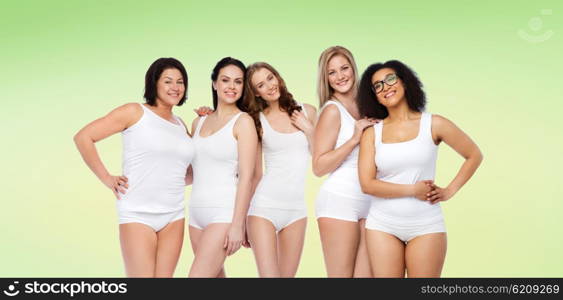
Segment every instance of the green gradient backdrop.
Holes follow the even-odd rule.
[[[215,1],[211,4],[170,1],[157,5],[152,1],[9,1],[0,3],[0,86],[2,105],[0,112],[2,153],[0,229],[2,233],[0,277],[70,276],[101,277],[123,276],[113,196],[84,165],[71,138],[85,124],[126,102],[141,102],[144,72],[157,57],[173,56],[184,62],[189,74],[189,98],[187,104],[174,112],[191,123],[193,108],[211,103],[209,72],[219,58],[232,55],[248,63],[263,60],[278,68],[292,93],[300,100],[316,105],[316,64],[321,51],[335,43],[351,49],[362,72],[369,63],[396,58],[412,66],[424,82],[428,96],[428,110],[450,118],[476,141],[485,155],[484,163],[473,178],[456,197],[443,205],[448,229],[449,247],[443,275],[450,277],[480,277],[563,276],[562,166],[563,140],[561,136],[562,89],[561,85],[563,6],[560,2],[524,1],[435,3],[358,1],[305,3],[294,1]],[[310,173],[307,192],[310,217],[305,248],[298,276],[307,277],[325,276],[319,237],[313,216],[314,199],[321,181]],[[440,148],[437,183],[445,186],[461,166],[462,159],[446,146]],[[251,250],[242,250],[226,262],[227,275],[255,277],[256,271]],[[119,134],[97,144],[107,167],[117,175],[121,168],[121,139]],[[193,257],[187,238],[175,276],[185,276]],[[520,29],[536,37],[551,30],[554,35],[537,44],[518,35]]]

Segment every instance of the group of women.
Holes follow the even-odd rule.
[[[327,49],[320,55],[318,73],[319,114],[313,106],[296,101],[279,73],[269,63],[259,62],[246,67],[240,60],[227,57],[219,61],[211,73],[213,109],[200,109],[190,129],[172,110],[186,101],[188,77],[184,66],[175,58],[160,58],[151,65],[145,76],[145,104],[127,103],[85,126],[75,135],[74,140],[85,162],[94,173],[116,195],[121,247],[127,275],[131,277],[172,277],[182,248],[184,232],[184,191],[186,185],[193,185],[189,200],[189,235],[194,256],[188,277],[225,277],[224,261],[243,246],[252,248],[260,277],[294,277],[297,271],[304,243],[307,215],[305,196],[306,173],[311,162],[315,176],[329,175],[318,192],[315,204],[327,275],[336,277],[440,277],[446,252],[446,232],[440,203],[452,197],[472,176],[483,158],[480,150],[467,135],[446,118],[425,112],[426,101],[421,82],[409,67],[396,60],[369,65],[359,80],[354,58],[346,48],[335,46]],[[444,188],[434,182],[437,146],[443,141],[466,159],[455,178]],[[107,171],[96,150],[95,143],[118,132],[123,134],[123,174],[116,177]]]

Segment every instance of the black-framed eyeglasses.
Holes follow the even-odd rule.
[[[374,82],[372,85],[372,90],[377,94],[384,90],[384,84],[387,84],[388,86],[392,86],[397,83],[398,76],[394,73],[390,74],[388,74],[383,80]]]

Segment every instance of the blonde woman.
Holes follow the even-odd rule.
[[[284,81],[278,72],[270,64],[259,62],[248,67],[246,78],[246,94],[244,103],[255,122],[258,135],[261,141],[256,159],[254,183],[257,187],[249,210],[247,225],[249,242],[254,253],[260,277],[294,277],[298,268],[304,242],[307,212],[304,196],[305,192],[305,178],[310,159],[310,145],[312,144],[316,114],[315,108],[311,105],[297,103],[288,91]],[[263,156],[266,169],[262,175],[262,164]]]
[[[359,181],[357,168],[358,154],[358,147],[362,133],[365,129],[375,124],[374,120],[360,117],[356,96],[357,86],[357,68],[352,54],[345,47],[335,46],[327,49],[320,55],[318,70],[318,92],[321,111],[315,131],[312,163],[314,175],[319,176],[329,175],[319,190],[316,202],[316,212],[328,277],[371,277],[371,270],[366,249],[364,225],[369,210],[370,198],[362,192]]]

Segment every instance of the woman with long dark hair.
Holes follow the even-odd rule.
[[[242,245],[246,245],[246,218],[252,191],[252,182],[257,145],[257,136],[253,118],[243,111],[242,100],[244,93],[244,78],[246,69],[243,63],[231,57],[225,57],[217,63],[211,74],[214,112],[208,115],[196,118],[192,125],[193,139],[195,147],[195,157],[193,163],[193,184],[189,207],[189,225],[190,238],[195,257],[189,273],[189,277],[225,277],[223,266],[226,257],[235,253]]]

